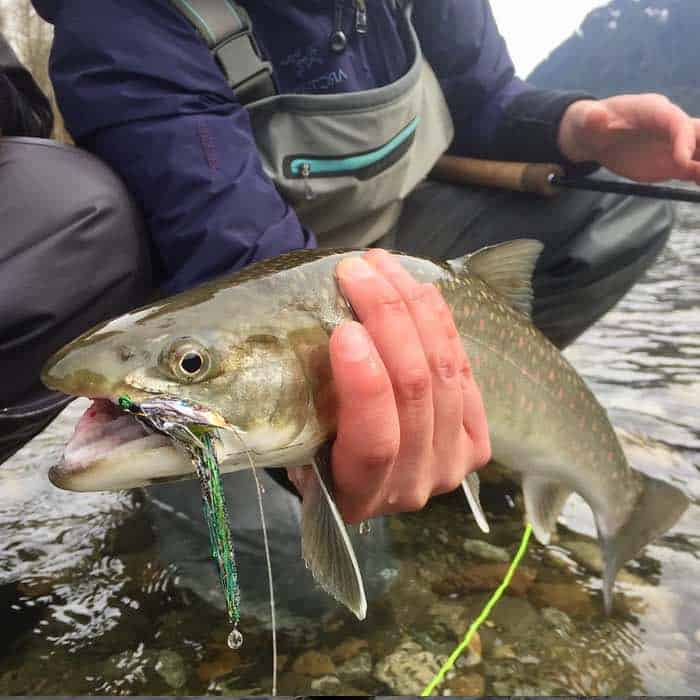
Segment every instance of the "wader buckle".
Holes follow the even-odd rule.
[[[206,42],[210,51],[240,103],[244,105],[259,99],[276,94],[271,63],[264,60],[252,33],[252,25],[249,17],[243,8],[231,0],[172,0],[173,4],[197,30]]]
[[[276,93],[272,73],[271,63],[262,59],[261,54],[250,28],[246,28],[239,33],[228,37],[211,49],[214,56],[225,75],[239,102],[244,105]]]

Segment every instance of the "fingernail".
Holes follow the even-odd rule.
[[[349,322],[340,328],[337,340],[339,354],[343,360],[351,362],[361,362],[366,360],[370,357],[372,350],[370,338],[362,325],[355,322]]]
[[[369,264],[363,259],[359,257],[351,257],[343,260],[338,264],[337,271],[338,276],[347,279],[351,278],[355,280],[365,280],[371,277],[375,274]]]

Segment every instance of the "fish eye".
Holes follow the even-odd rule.
[[[180,368],[185,374],[192,375],[196,374],[202,367],[204,363],[202,356],[197,351],[187,352],[180,360]]]
[[[176,341],[167,348],[161,356],[161,367],[169,374],[179,381],[190,383],[201,381],[208,376],[211,368],[211,358],[207,349],[194,339],[184,338]]]

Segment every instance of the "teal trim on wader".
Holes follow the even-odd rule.
[[[360,154],[340,157],[326,156],[317,157],[293,156],[289,162],[289,171],[292,176],[301,177],[350,174],[363,170],[379,163],[383,160],[389,158],[401,145],[406,143],[414,134],[419,122],[419,117],[415,116],[410,123],[388,142],[379,148]]]

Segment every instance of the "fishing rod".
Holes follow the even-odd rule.
[[[556,164],[545,163],[504,162],[452,156],[442,156],[430,174],[431,178],[457,184],[491,187],[530,193],[548,197],[558,196],[563,188],[593,191],[668,200],[700,203],[700,191],[696,190],[609,180],[584,176],[567,175],[562,167]]]

